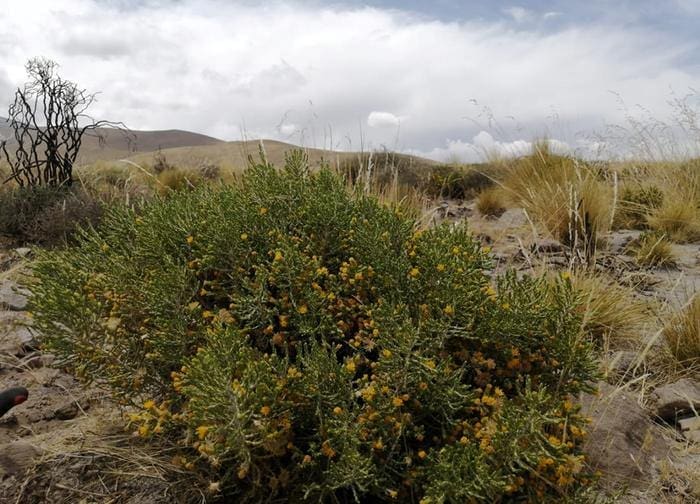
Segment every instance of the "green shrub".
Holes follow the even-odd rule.
[[[76,248],[41,253],[33,267],[35,278],[31,307],[47,347],[84,378],[108,384],[120,398],[136,407],[129,419],[138,436],[171,442],[180,450],[179,463],[202,476],[229,502],[451,502],[521,500],[560,502],[588,484],[581,448],[585,421],[571,402],[572,395],[588,388],[596,372],[590,344],[582,339],[578,300],[568,281],[554,282],[509,274],[490,282],[490,260],[466,229],[447,225],[420,232],[399,206],[381,206],[374,198],[348,192],[343,181],[327,169],[311,174],[302,155],[294,154],[280,172],[264,164],[250,168],[236,186],[204,187],[148,204],[138,215],[124,207],[110,210],[100,231],[85,230]]]
[[[69,188],[27,187],[0,190],[0,234],[11,238],[20,243],[33,243],[49,246],[69,241],[79,226],[97,225],[103,213],[102,205],[86,191],[79,187]]]

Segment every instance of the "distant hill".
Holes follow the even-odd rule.
[[[154,152],[159,149],[166,150],[179,147],[210,146],[224,143],[223,141],[206,135],[180,130],[138,131],[131,131],[127,133],[112,129],[100,129],[96,131],[104,138],[104,143],[100,143],[96,135],[85,135],[78,160],[80,164],[102,160],[106,161],[126,158],[137,154]]]
[[[100,142],[96,134],[88,133],[84,136],[78,159],[78,164],[85,164],[100,160],[107,161],[125,158],[136,154],[156,151],[160,148],[165,150],[177,147],[188,146],[209,146],[224,143],[223,141],[206,135],[180,130],[144,131],[131,131],[127,133],[112,129],[102,129],[95,131],[104,138],[104,143]],[[12,137],[8,120],[0,116],[0,135],[8,139]]]
[[[295,149],[302,149],[308,154],[310,165],[319,166],[322,161],[337,166],[356,161],[362,157],[366,167],[368,153],[344,152],[302,147],[274,140],[264,139],[260,140],[221,142],[214,145],[192,146],[180,147],[162,150],[161,155],[172,165],[185,168],[196,168],[206,164],[214,164],[224,168],[239,169],[246,167],[248,163],[248,156],[252,155],[254,160],[259,159],[259,148],[261,141],[267,158],[272,164],[279,166],[284,163],[285,153]],[[441,164],[434,161],[414,156],[390,153],[372,153],[373,165],[382,168],[389,164],[387,157],[391,157],[393,164],[412,171],[419,171],[423,168],[430,168]],[[150,165],[154,163],[155,152],[135,154],[127,159],[140,165]]]

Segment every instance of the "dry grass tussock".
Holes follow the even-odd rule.
[[[536,144],[531,155],[511,161],[508,170],[501,183],[514,205],[524,208],[534,222],[551,236],[568,246],[593,250],[597,237],[607,232],[610,228],[614,210],[615,189],[613,184],[604,182],[596,168],[573,158],[553,154],[545,141]]]
[[[671,267],[676,265],[677,259],[673,250],[671,241],[667,238],[665,234],[657,232],[645,232],[639,238],[628,245],[627,249],[633,253],[638,264],[642,266],[659,267]]]
[[[498,187],[491,187],[482,191],[477,198],[476,208],[483,216],[498,217],[504,213],[507,207],[506,200],[506,196],[502,188]]]
[[[22,480],[5,491],[6,502],[26,503],[35,502],[45,502],[47,497],[55,504],[73,504],[77,502],[158,502],[199,503],[207,501],[205,491],[197,488],[192,473],[172,463],[172,454],[165,450],[154,450],[153,446],[138,446],[131,436],[118,435],[91,441],[88,445],[79,445],[46,455],[33,467],[24,474]]]
[[[622,347],[637,344],[645,328],[651,324],[651,315],[647,304],[637,299],[634,294],[634,290],[619,284],[609,277],[603,274],[581,270],[571,276],[571,284],[580,297],[583,318],[582,325],[585,332],[601,345],[613,347]]]
[[[663,330],[663,335],[671,352],[681,365],[690,367],[700,364],[700,295],[696,294],[686,306],[679,312],[673,315],[667,322]]]

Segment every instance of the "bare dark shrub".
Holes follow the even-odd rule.
[[[15,98],[8,111],[9,124],[14,136],[12,143],[4,140],[0,145],[10,168],[10,177],[2,180],[15,182],[20,186],[70,186],[73,181],[73,167],[85,134],[93,134],[103,141],[98,128],[115,127],[125,130],[123,124],[106,121],[96,121],[86,113],[97,97],[56,74],[57,64],[49,59],[35,58],[27,63],[26,68],[30,81],[16,90]]]

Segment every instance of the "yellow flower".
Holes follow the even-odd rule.
[[[205,425],[200,425],[202,426],[197,427],[196,432],[199,439],[202,440],[204,439],[209,431],[209,427]]]
[[[274,260],[275,262],[279,262],[283,260],[283,254],[280,252],[282,251],[276,251],[274,256]]]
[[[343,411],[344,410],[340,407],[336,406],[333,410],[333,413],[336,415],[340,415]]]
[[[297,311],[301,314],[305,314],[308,313],[308,308],[306,304],[299,306]]]
[[[400,397],[395,397],[394,399],[393,397],[392,403],[395,407],[399,407],[403,406],[404,402]]]
[[[421,459],[425,459],[427,455],[427,454],[424,450],[420,450],[417,455]]]
[[[419,269],[414,267],[410,270],[409,274],[412,278],[416,278],[419,274],[420,273]]]
[[[148,400],[143,403],[144,410],[145,409],[149,410],[155,407],[155,402],[152,400]]]
[[[329,441],[325,441],[322,445],[321,450],[322,454],[329,458],[333,458],[336,454],[335,450],[331,447]]]
[[[102,245],[101,248],[102,251],[105,252],[109,250],[109,247],[106,243]]]
[[[445,271],[445,267],[446,268],[444,264],[440,263],[441,264],[438,264],[436,268],[438,272],[442,272]]]
[[[260,413],[264,416],[269,416],[271,412],[271,408],[268,406],[264,406],[260,408]]]
[[[366,401],[372,401],[376,395],[376,389],[375,387],[370,385],[362,390],[361,392],[362,398]]]
[[[140,437],[144,437],[148,435],[149,431],[149,429],[147,425],[143,425],[138,428],[138,434]]]
[[[268,209],[265,207],[261,207],[259,210],[259,214],[262,215],[264,215],[268,213]]]
[[[484,292],[490,297],[495,297],[497,293],[496,294],[496,290],[490,285],[484,289]]]
[[[561,278],[565,280],[569,280],[571,277],[571,276],[570,272],[566,271],[565,271],[561,273]]]
[[[383,357],[388,358],[389,358],[393,355],[392,354],[391,350],[387,349],[384,349],[382,352]]]
[[[443,310],[444,314],[450,316],[454,315],[454,308],[453,306],[448,304]]]
[[[427,367],[432,370],[436,368],[436,363],[431,359],[425,362],[426,367]]]
[[[186,242],[191,245],[194,241],[194,237],[192,235],[188,235],[186,238]]]
[[[317,275],[322,276],[328,275],[329,271],[326,267],[319,267],[316,271]]]
[[[248,235],[246,233],[242,233],[240,236],[240,238],[242,241],[246,241],[248,239]]]
[[[345,366],[348,372],[354,373],[356,370],[356,364],[354,363],[355,362],[351,360],[347,362]]]
[[[395,499],[398,497],[398,491],[392,489],[388,489],[390,490],[387,490],[387,494],[388,494],[390,498]]]

